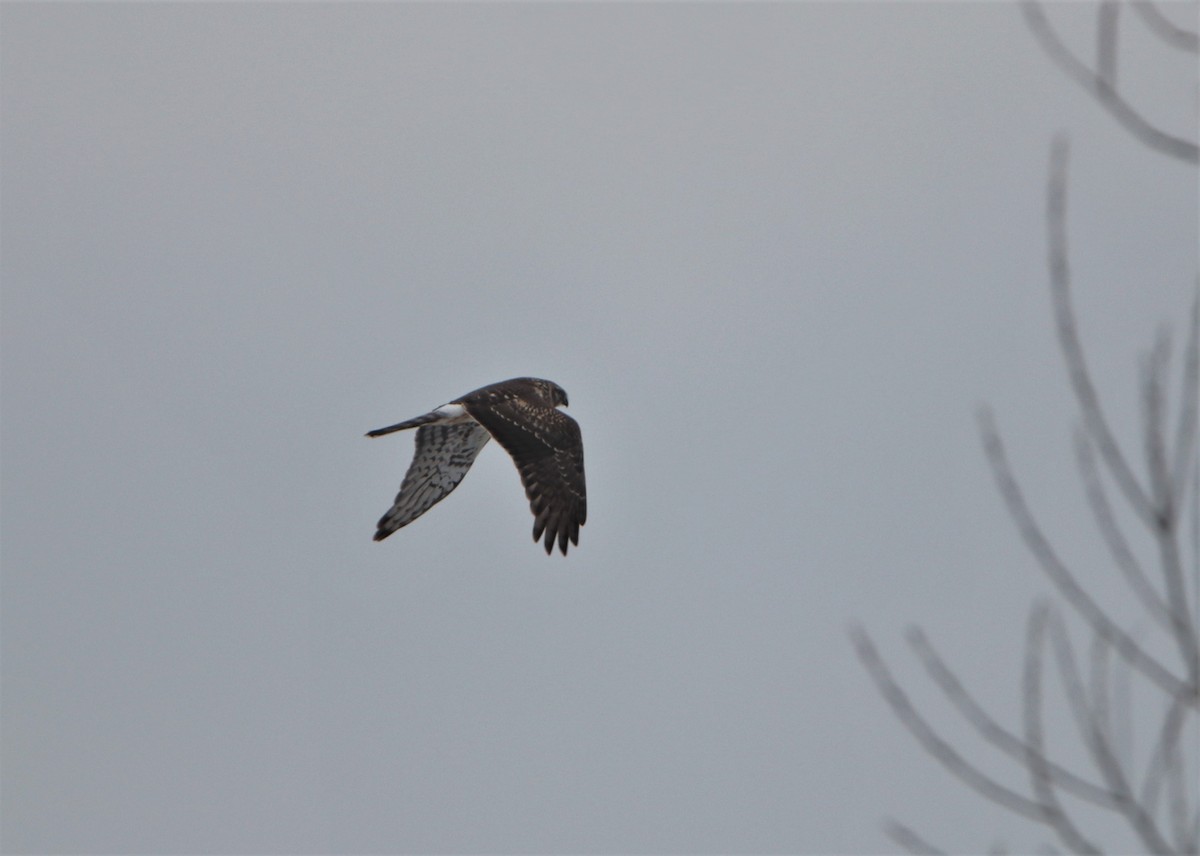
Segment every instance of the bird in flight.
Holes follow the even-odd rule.
[[[577,422],[557,408],[568,404],[566,391],[553,382],[535,378],[515,378],[482,387],[421,416],[366,433],[370,438],[416,427],[415,453],[393,505],[378,522],[374,540],[380,541],[425,513],[457,487],[488,440],[494,437],[514,459],[534,516],[533,541],[543,540],[548,555],[556,543],[564,556],[568,551],[568,541],[578,546],[579,527],[586,521],[586,496],[581,433]]]

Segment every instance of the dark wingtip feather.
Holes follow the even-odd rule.
[[[535,519],[533,527],[533,541],[542,543],[548,555],[552,554],[556,545],[564,556],[568,554],[569,544],[579,545],[579,521],[561,519],[560,515],[552,515],[547,511]]]

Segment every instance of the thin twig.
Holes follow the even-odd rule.
[[[1087,433],[1082,430],[1076,430],[1074,437],[1077,464],[1087,499],[1098,529],[1117,567],[1121,572],[1130,588],[1146,610],[1169,632],[1173,632],[1173,622],[1170,607],[1154,587],[1130,548],[1116,520],[1106,496]]]
[[[1157,813],[1158,803],[1167,775],[1167,770],[1173,761],[1172,756],[1178,752],[1181,746],[1182,733],[1188,717],[1188,709],[1185,698],[1175,697],[1164,713],[1162,724],[1152,750],[1143,779],[1139,802],[1151,813]]]
[[[1156,520],[1156,511],[1122,453],[1109,426],[1085,360],[1070,297],[1070,271],[1067,232],[1067,175],[1069,151],[1066,135],[1058,135],[1052,143],[1049,176],[1047,184],[1047,243],[1051,293],[1057,333],[1071,385],[1083,414],[1084,424],[1121,490],[1140,517],[1152,526]]]
[[[1200,286],[1193,298],[1187,344],[1185,348],[1180,411],[1174,446],[1174,459],[1172,465],[1172,485],[1173,507],[1181,507],[1188,479],[1188,473],[1196,445],[1198,424],[1200,424]]]
[[[1168,816],[1171,822],[1172,834],[1179,852],[1190,852],[1184,849],[1188,846],[1190,837],[1188,826],[1189,815],[1188,806],[1188,787],[1187,774],[1182,751],[1177,750],[1171,754],[1168,769]]]
[[[1192,556],[1191,583],[1191,610],[1193,615],[1200,615],[1200,460],[1196,460],[1193,465],[1192,476],[1190,480],[1191,488],[1191,500],[1190,505],[1186,505],[1186,497],[1182,498],[1180,503],[1192,509],[1191,526],[1191,550]]]
[[[945,856],[945,851],[933,845],[909,827],[893,819],[887,819],[884,823],[884,834],[909,853],[916,854],[920,856]]]
[[[1194,702],[1200,697],[1200,645],[1191,611],[1187,608],[1188,601],[1183,567],[1174,525],[1158,534],[1157,540],[1160,550],[1160,558],[1175,631],[1175,637],[1188,673],[1189,694]]]
[[[1027,505],[1009,466],[1004,448],[990,411],[985,408],[978,415],[986,454],[1001,495],[1022,539],[1041,567],[1066,600],[1095,631],[1110,641],[1116,651],[1134,667],[1172,696],[1194,696],[1189,686],[1148,653],[1104,612],[1057,556]]]
[[[1120,7],[1115,0],[1104,0],[1100,3],[1097,13],[1097,40],[1096,76],[1114,91],[1117,87],[1118,21]]]
[[[1146,0],[1135,0],[1131,4],[1134,10],[1143,20],[1149,29],[1165,43],[1172,47],[1195,53],[1200,53],[1200,36],[1195,32],[1178,27],[1161,13],[1155,4]]]
[[[983,738],[1010,756],[1026,764],[1030,754],[1036,751],[1026,741],[999,725],[970,694],[936,651],[920,627],[912,627],[907,634],[908,640],[931,678],[965,719],[978,731]],[[1111,793],[1105,788],[1082,777],[1042,756],[1038,762],[1057,787],[1091,803],[1110,810],[1116,808]]]
[[[1114,87],[1075,56],[1060,38],[1043,11],[1041,4],[1032,0],[1023,0],[1021,7],[1027,25],[1045,52],[1068,76],[1079,84],[1127,130],[1137,139],[1153,149],[1190,163],[1200,163],[1200,146],[1188,140],[1167,133],[1152,125],[1125,100]]]
[[[1119,658],[1113,662],[1113,709],[1114,713],[1113,740],[1115,748],[1120,752],[1127,767],[1133,769],[1137,757],[1133,724],[1133,670],[1125,660]]]
[[[1088,695],[1087,702],[1092,714],[1092,720],[1097,730],[1112,749],[1114,755],[1124,769],[1126,759],[1117,744],[1114,733],[1110,683],[1110,655],[1111,647],[1100,635],[1093,632],[1091,644],[1089,648],[1089,678],[1087,684]]]
[[[1152,814],[1134,798],[1128,779],[1111,745],[1096,724],[1094,713],[1088,705],[1087,694],[1066,631],[1056,613],[1047,612],[1046,628],[1057,662],[1062,685],[1079,731],[1097,767],[1113,794],[1122,815],[1150,851],[1156,853],[1169,853],[1172,849],[1155,824]]]
[[[965,760],[955,748],[941,737],[915,709],[904,691],[894,679],[865,630],[856,625],[850,628],[850,635],[860,660],[897,717],[929,754],[953,775],[977,793],[1013,812],[1038,822],[1045,822],[1047,807],[995,781]]]
[[[1188,602],[1185,579],[1178,543],[1178,509],[1174,502],[1174,490],[1167,460],[1168,456],[1165,426],[1165,397],[1163,393],[1169,349],[1166,333],[1161,332],[1150,354],[1143,359],[1142,374],[1142,409],[1144,416],[1144,443],[1153,504],[1156,508],[1155,525],[1152,530],[1159,549],[1172,632],[1187,670],[1189,683],[1194,687],[1200,686],[1200,646]]]
[[[1046,764],[1041,717],[1042,701],[1042,650],[1049,609],[1044,603],[1035,603],[1027,623],[1025,664],[1023,680],[1023,713],[1025,740],[1032,750],[1027,757],[1027,766],[1033,791],[1038,801],[1047,807],[1046,821],[1056,833],[1063,845],[1075,853],[1100,853],[1100,849],[1085,837],[1062,807],[1054,792],[1049,770]]]
[[[1168,471],[1165,432],[1165,401],[1163,393],[1163,386],[1169,355],[1169,344],[1165,330],[1161,329],[1149,354],[1143,357],[1141,371],[1141,382],[1144,450],[1149,478],[1151,500],[1155,508],[1157,528],[1165,528],[1173,516],[1172,492],[1170,475]]]

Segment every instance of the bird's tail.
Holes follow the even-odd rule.
[[[436,412],[432,412],[386,427],[370,431],[364,436],[371,437],[377,437],[403,430],[419,427],[431,423],[443,420],[443,416]]]

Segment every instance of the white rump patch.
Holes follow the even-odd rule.
[[[475,421],[467,413],[464,407],[460,404],[446,404],[432,411],[439,416],[439,424],[455,424]]]

